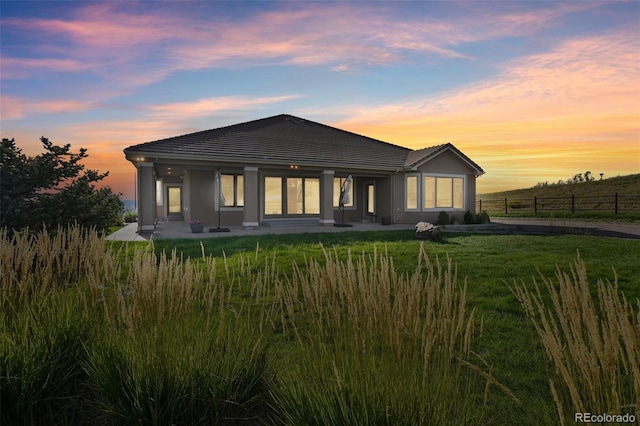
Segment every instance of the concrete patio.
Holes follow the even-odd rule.
[[[292,226],[262,226],[249,230],[242,227],[226,227],[230,232],[208,232],[211,227],[215,230],[216,226],[205,226],[203,233],[192,233],[189,224],[176,221],[159,221],[154,232],[137,233],[137,223],[129,224],[106,237],[107,240],[122,241],[147,241],[151,239],[175,239],[179,238],[196,239],[237,236],[256,236],[272,234],[321,233],[330,232],[375,231],[407,230],[414,231],[414,225],[407,224],[381,225],[380,223],[353,223],[351,227],[324,226],[320,225]]]
[[[159,221],[154,232],[137,233],[137,223],[129,224],[106,237],[107,240],[120,241],[147,241],[151,239],[199,239],[234,236],[256,236],[274,234],[318,233],[367,231],[382,231],[401,230],[414,231],[415,227],[411,224],[382,225],[378,223],[362,223],[354,222],[352,227],[341,227],[314,225],[296,226],[262,226],[249,230],[242,227],[228,227],[229,232],[208,232],[216,226],[204,226],[204,233],[192,233],[189,224],[176,221]],[[640,223],[585,221],[565,219],[516,219],[494,218],[491,224],[481,225],[450,225],[443,228],[444,233],[498,234],[542,235],[573,234],[620,238],[640,239]]]

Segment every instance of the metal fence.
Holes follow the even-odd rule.
[[[617,214],[622,213],[640,213],[640,195],[624,195],[616,193],[611,195],[595,196],[586,196],[572,195],[553,197],[513,198],[477,200],[476,207],[477,211],[498,212],[506,214],[513,213],[531,213],[536,214],[550,212],[574,213],[581,212],[605,212]]]

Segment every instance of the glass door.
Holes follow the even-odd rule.
[[[167,192],[168,218],[177,218],[182,217],[182,200],[181,187],[177,186],[167,186]]]
[[[375,182],[365,182],[365,189],[364,193],[365,197],[365,209],[366,207],[365,216],[368,217],[375,216],[376,213],[375,208]]]
[[[302,177],[265,177],[264,184],[264,216],[283,216],[292,217],[306,215],[317,215],[320,211],[320,187],[318,178]]]

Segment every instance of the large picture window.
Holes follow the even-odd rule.
[[[221,185],[224,198],[224,206],[229,207],[240,207],[244,206],[244,184],[243,175],[223,174],[221,176]]]
[[[423,189],[423,209],[429,209],[442,208],[459,209],[463,209],[464,192],[463,177],[457,177],[424,176]]]

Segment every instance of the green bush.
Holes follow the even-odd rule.
[[[136,211],[128,211],[124,213],[123,218],[124,222],[127,223],[133,223],[137,221],[138,215]]]
[[[464,215],[463,222],[465,224],[475,224],[476,222],[476,218],[474,214],[469,211],[466,211]]]
[[[441,211],[438,216],[438,218],[436,224],[439,225],[449,225],[451,222],[449,215],[444,211]]]
[[[490,219],[488,214],[487,212],[483,210],[477,215],[476,216],[476,223],[479,224],[486,224],[490,223]]]

